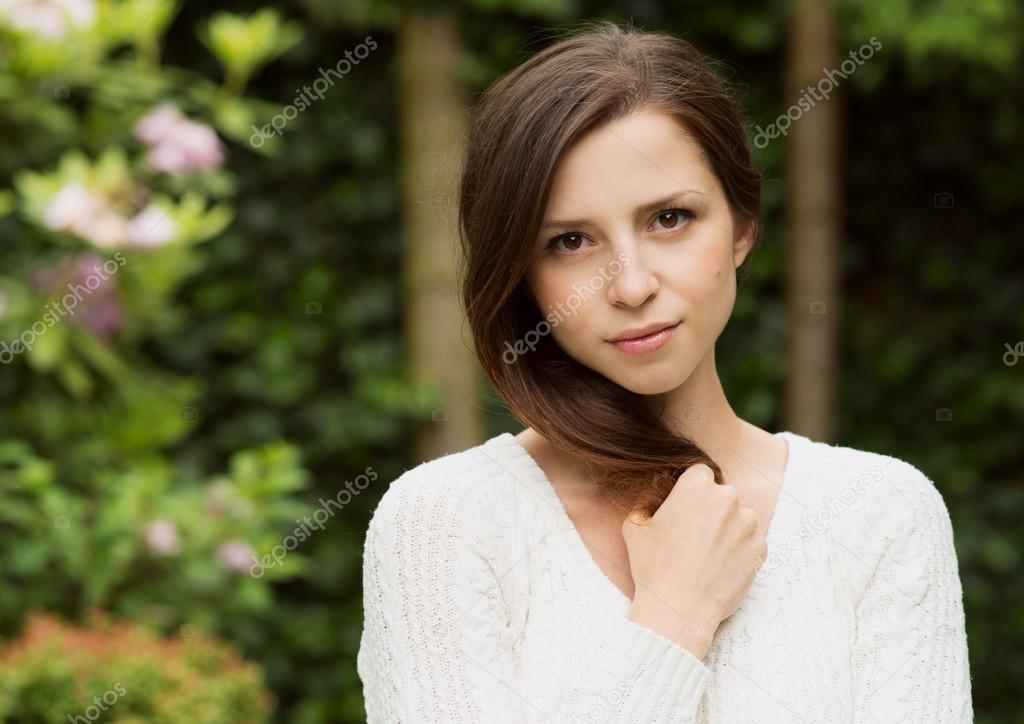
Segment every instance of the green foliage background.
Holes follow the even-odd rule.
[[[187,3],[167,21],[159,72],[120,51],[75,75],[45,73],[0,85],[0,189],[14,189],[20,172],[49,171],[70,148],[94,158],[112,142],[131,148],[130,123],[160,97],[178,97],[229,141],[226,170],[193,187],[166,190],[229,205],[234,217],[226,229],[152,265],[139,255],[125,269],[152,269],[135,283],[164,293],[133,299],[142,321],[111,359],[74,331],[43,365],[22,358],[0,368],[0,555],[6,579],[0,591],[0,636],[13,638],[30,603],[76,618],[94,603],[170,630],[195,623],[233,641],[262,666],[279,704],[278,721],[305,724],[364,720],[355,660],[361,627],[360,556],[366,522],[386,483],[414,464],[406,452],[411,421],[430,421],[431,401],[410,390],[403,375],[400,287],[401,233],[393,39],[410,6],[392,1],[295,0],[274,6],[302,31],[266,63],[224,72],[202,30],[217,10],[248,14],[262,7],[250,2]],[[1024,679],[1024,586],[1019,575],[1024,507],[1024,363],[1006,364],[1003,356],[1024,338],[1024,300],[1020,256],[1024,131],[1020,86],[1022,10],[1013,0],[841,1],[842,47],[853,50],[875,35],[884,45],[843,87],[844,232],[839,439],[842,444],[903,457],[927,472],[942,492],[952,513],[965,595],[977,722],[1020,721],[1017,684]],[[702,2],[656,3],[472,0],[461,4],[465,82],[477,92],[542,44],[543,29],[599,16],[672,32],[698,44],[741,89],[753,122],[766,126],[792,103],[782,91],[788,3]],[[785,139],[757,152],[765,174],[766,235],[719,348],[719,370],[739,415],[769,429],[779,428],[786,324],[781,292],[784,263]],[[209,562],[217,541],[242,536],[262,551],[370,464],[379,480],[266,580],[233,579]],[[197,524],[189,540],[204,540],[175,566],[146,560],[137,532],[141,521],[162,515],[196,521],[207,490],[217,483],[262,512]],[[17,196],[0,196],[13,212],[0,218],[0,290],[69,249],[14,209]],[[262,123],[369,34],[379,46],[263,150],[247,145],[247,121]],[[494,433],[519,428],[492,396],[489,419]],[[952,206],[936,204],[938,194],[952,194]],[[152,55],[153,44],[137,43],[136,52]]]

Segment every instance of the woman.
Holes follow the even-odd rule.
[[[948,510],[931,481],[914,466],[892,457],[821,443],[791,432],[768,433],[737,417],[726,400],[715,366],[715,344],[734,307],[737,270],[760,240],[760,174],[751,162],[741,109],[695,49],[671,36],[593,23],[528,59],[485,92],[473,116],[460,199],[464,302],[481,364],[499,393],[529,428],[420,465],[392,482],[372,517],[364,550],[364,626],[358,660],[369,722],[773,722],[966,722],[973,716],[961,588]]]

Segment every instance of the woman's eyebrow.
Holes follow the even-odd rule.
[[[698,189],[682,189],[662,198],[644,204],[636,208],[635,212],[638,217],[647,213],[666,206],[675,202],[680,202],[686,197],[692,194],[696,194],[702,197],[706,195]],[[592,225],[591,221],[587,219],[571,219],[569,220],[549,220],[542,223],[541,229],[554,228],[572,228]]]

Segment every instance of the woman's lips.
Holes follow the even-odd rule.
[[[667,342],[681,323],[676,324],[645,336],[626,340],[611,342],[615,347],[626,354],[635,355],[642,355],[656,350],[662,347]]]

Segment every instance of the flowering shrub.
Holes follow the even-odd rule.
[[[297,44],[302,32],[271,9],[245,16],[220,14],[197,30],[223,71],[220,81],[160,61],[162,35],[182,6],[174,0],[0,0],[0,112],[10,153],[0,154],[0,229],[6,261],[0,271],[0,392],[5,393],[0,435],[0,564],[6,575],[0,602],[0,636],[20,630],[26,610],[36,606],[75,619],[94,606],[166,632],[194,625],[229,637],[273,608],[272,584],[302,570],[301,554],[259,581],[247,574],[256,556],[275,545],[306,509],[295,497],[309,482],[297,449],[274,435],[215,460],[190,458],[185,441],[201,422],[203,382],[168,363],[153,346],[187,339],[189,317],[179,298],[182,288],[207,262],[204,245],[222,235],[234,219],[236,184],[228,162],[248,150],[249,127],[277,108],[244,95],[250,74]],[[249,673],[234,681],[228,658],[197,653],[183,643],[181,652],[156,663],[124,697],[146,705],[117,707],[117,721],[261,721],[266,715]],[[19,721],[56,721],[82,712],[78,700],[88,673],[83,663],[29,657],[4,669],[7,717]],[[97,653],[97,686],[104,679],[143,659],[105,649]],[[110,633],[87,639],[60,630],[64,643],[106,641]],[[195,687],[195,679],[210,674],[212,685]],[[27,648],[41,651],[43,636]]]
[[[363,720],[355,662],[361,608],[358,596],[361,534],[365,510],[404,463],[405,418],[427,419],[440,402],[410,387],[403,374],[398,326],[398,207],[391,166],[395,159],[385,43],[364,59],[366,27],[350,36],[330,15],[363,12],[350,3],[286,3],[280,11],[162,0],[0,0],[0,343],[0,570],[0,639],[15,635],[33,604],[76,620],[90,604],[173,633],[182,625],[205,626],[261,663],[281,703],[278,721],[300,724]],[[294,550],[289,532],[309,529],[295,500],[331,500],[368,462],[381,467],[379,481]],[[275,563],[258,580],[238,570],[250,551]],[[312,18],[297,50],[298,28],[282,14]],[[253,128],[280,128],[286,119],[288,131],[252,141]],[[283,439],[302,449],[302,456],[284,452]],[[297,485],[307,469],[316,473],[306,488]],[[281,106],[301,94],[308,107]]]
[[[275,10],[265,9],[247,17],[219,12],[199,34],[223,67],[224,79],[218,86],[202,76],[159,64],[159,38],[179,9],[178,3],[159,0],[36,0],[30,3],[0,2],[0,46],[12,50],[0,54],[0,88],[15,91],[3,100],[5,115],[45,143],[54,138],[64,142],[51,148],[55,163],[38,170],[18,169],[11,191],[0,190],[0,215],[15,213],[22,225],[19,244],[34,250],[0,273],[0,363],[9,364],[22,356],[39,373],[52,375],[75,398],[88,398],[104,370],[93,345],[78,332],[90,332],[113,344],[103,355],[110,359],[128,356],[145,334],[167,332],[174,319],[172,295],[203,264],[194,246],[219,235],[231,221],[234,180],[224,164],[230,156],[229,140],[246,142],[251,125],[270,115],[271,105],[243,96],[250,74],[297,43],[302,34],[295,23],[282,23]],[[94,286],[38,284],[32,280],[55,276],[54,269],[96,267],[116,258],[115,272]],[[99,323],[55,324],[62,319],[74,320],[80,311]],[[133,52],[127,56],[119,51],[128,44]],[[90,299],[101,285],[102,298]],[[258,152],[273,153],[273,144]],[[40,85],[48,92],[39,100]]]
[[[26,606],[42,606],[78,616],[94,605],[169,629],[190,623],[213,628],[219,616],[229,613],[234,616],[257,615],[271,604],[269,581],[286,578],[303,569],[303,556],[294,554],[267,576],[256,579],[248,574],[257,557],[277,543],[283,530],[309,509],[290,496],[305,487],[309,478],[300,465],[296,449],[283,444],[235,454],[228,473],[208,480],[190,481],[157,457],[120,472],[100,470],[90,488],[58,484],[55,465],[33,455],[23,442],[0,440],[0,504],[6,524],[0,529],[0,561],[9,591],[19,591],[18,596],[0,596],[0,624],[5,631],[16,627]]]
[[[274,698],[264,689],[262,673],[255,664],[241,660],[233,647],[189,626],[176,636],[164,639],[129,622],[113,622],[97,612],[91,615],[88,627],[71,626],[50,615],[34,613],[20,638],[0,650],[0,722],[112,722],[145,724],[259,724],[269,720]]]

